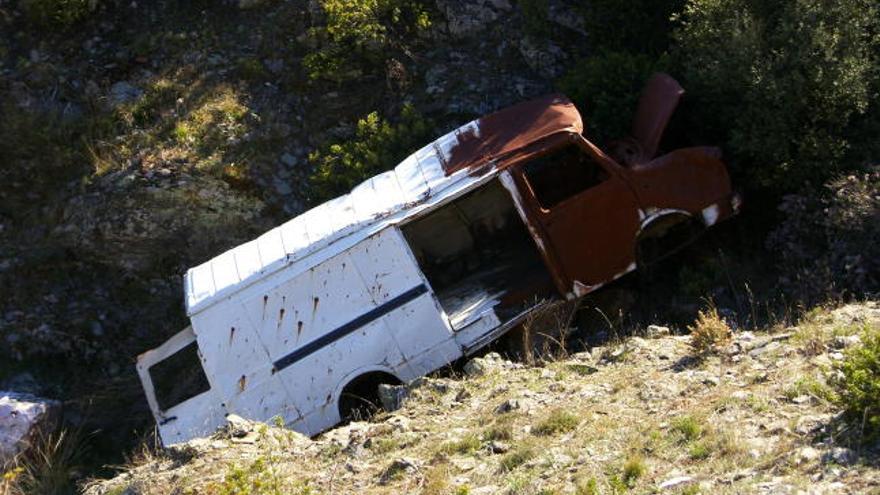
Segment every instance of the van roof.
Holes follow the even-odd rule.
[[[569,99],[561,95],[550,95],[510,107],[468,123],[416,151],[393,169],[375,176],[358,185],[349,193],[319,205],[267,232],[258,238],[231,249],[198,266],[188,269],[184,281],[187,313],[191,316],[264,277],[354,234],[366,237],[389,224],[398,222],[410,215],[400,213],[430,200],[439,200],[462,188],[449,186],[463,182],[476,184],[490,171],[496,173],[510,163],[517,153],[552,135],[563,133],[581,133],[583,129],[582,118]],[[493,168],[486,170],[480,169],[491,162]]]

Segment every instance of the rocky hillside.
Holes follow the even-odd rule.
[[[231,418],[227,427],[212,437],[180,445],[161,453],[145,451],[112,480],[92,483],[85,491],[90,495],[194,493],[205,494],[500,494],[691,493],[867,493],[880,488],[879,450],[860,445],[860,434],[842,420],[828,384],[838,363],[870,333],[880,332],[880,305],[872,302],[814,311],[797,327],[776,327],[760,332],[736,332],[711,355],[697,355],[691,335],[652,325],[641,334],[531,367],[490,354],[467,363],[461,372],[422,379],[408,388],[408,397],[400,409],[367,422],[355,422],[310,439],[280,428]]]

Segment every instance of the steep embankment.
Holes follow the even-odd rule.
[[[421,493],[436,494],[669,492],[674,493],[863,493],[880,485],[875,451],[855,444],[859,437],[841,421],[825,380],[850,347],[859,346],[862,332],[879,330],[880,306],[874,302],[812,312],[798,327],[772,328],[765,332],[740,332],[714,355],[698,360],[690,335],[670,335],[661,327],[650,327],[643,335],[530,367],[491,355],[467,363],[464,377],[425,378],[411,388],[411,397],[401,409],[368,422],[351,423],[311,440],[284,429],[235,420],[210,439],[199,440],[156,454],[146,454],[113,480],[92,483],[85,492],[90,495],[192,493],[222,494],[339,493]]]

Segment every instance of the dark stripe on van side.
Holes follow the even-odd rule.
[[[413,300],[427,292],[427,287],[422,284],[413,288],[341,326],[279,359],[273,363],[273,373],[281,370],[351,333],[375,320]]]

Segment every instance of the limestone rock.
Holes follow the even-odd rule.
[[[34,440],[39,436],[51,433],[58,425],[61,404],[57,401],[39,398],[31,395],[4,391],[0,391],[0,467],[17,455],[28,450]]]
[[[410,393],[409,389],[405,386],[399,385],[380,384],[378,388],[378,393],[380,401],[384,410],[389,412],[399,410],[409,397]]]
[[[436,4],[439,11],[446,17],[448,33],[455,37],[462,37],[476,33],[486,28],[491,23],[495,21],[503,14],[511,10],[513,5],[507,0],[437,0]]]

